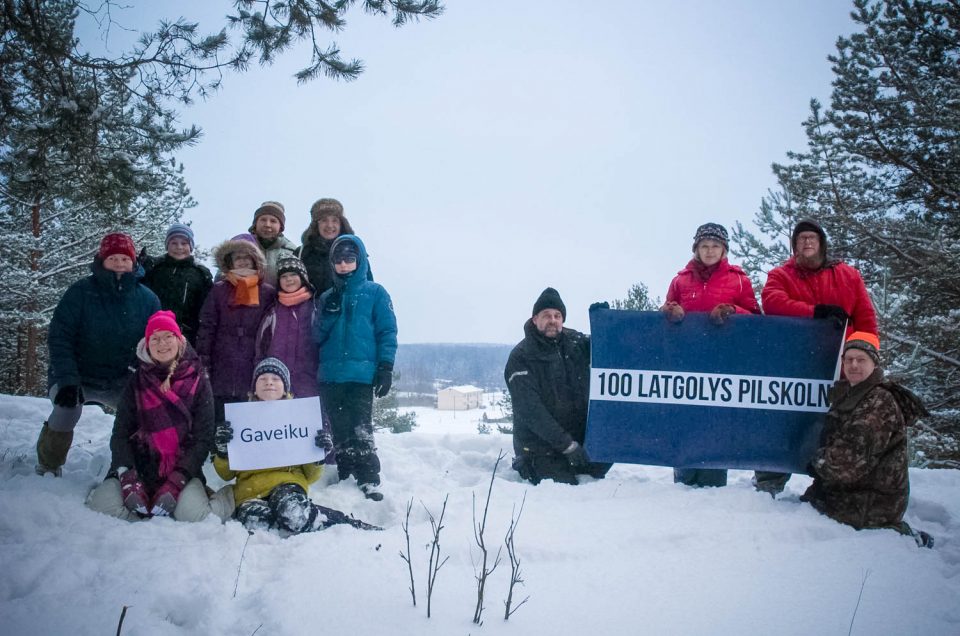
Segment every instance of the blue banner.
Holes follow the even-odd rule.
[[[669,323],[660,312],[642,312],[601,309],[590,312],[592,362],[586,447],[593,461],[635,463],[694,468],[731,468],[803,473],[817,445],[824,415],[829,408],[827,392],[839,375],[839,356],[845,330],[833,321],[735,314],[719,326],[710,322],[707,313],[688,313],[682,323]]]

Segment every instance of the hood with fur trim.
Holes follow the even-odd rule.
[[[264,271],[266,260],[263,252],[255,242],[235,237],[220,244],[214,248],[213,253],[215,260],[220,271],[225,273],[231,269],[227,261],[228,256],[237,253],[249,256],[253,259],[255,265],[258,272],[262,275]]]

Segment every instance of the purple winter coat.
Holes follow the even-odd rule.
[[[259,284],[259,306],[237,306],[232,303],[235,291],[234,285],[225,280],[216,282],[201,308],[197,344],[197,350],[209,374],[214,396],[221,398],[226,397],[245,398],[250,390],[255,364],[255,347],[258,328],[263,317],[275,302],[276,292],[271,285],[264,283]]]
[[[259,329],[256,348],[258,361],[270,356],[280,359],[290,371],[291,385],[291,392],[295,398],[314,397],[318,395],[317,374],[319,363],[318,347],[312,337],[312,322],[314,310],[313,298],[289,307],[277,301],[265,315]]]

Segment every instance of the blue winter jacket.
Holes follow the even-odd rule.
[[[117,381],[128,375],[136,360],[136,346],[143,337],[148,318],[161,308],[158,296],[139,282],[145,273],[138,263],[133,272],[125,273],[117,280],[115,273],[105,269],[97,258],[91,266],[92,274],[70,286],[59,301],[50,323],[48,335],[49,360],[48,381],[50,386],[82,385],[108,389],[116,385]]]
[[[368,261],[366,250],[361,240],[353,235],[342,235],[335,240],[330,250],[332,255],[338,243],[352,240],[358,247],[357,269],[346,276],[334,275],[334,287],[324,292],[318,300],[314,317],[313,336],[320,349],[320,364],[318,372],[318,383],[339,383],[352,382],[372,384],[375,371],[379,363],[394,363],[397,347],[397,324],[390,296],[382,286],[367,279]]]

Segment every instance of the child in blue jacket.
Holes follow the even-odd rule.
[[[390,389],[397,346],[397,325],[390,296],[382,286],[366,279],[369,269],[367,253],[361,239],[347,233],[335,239],[330,251],[334,274],[334,286],[322,294],[318,301],[314,322],[313,335],[320,349],[318,380],[322,400],[331,420],[339,478],[343,480],[353,475],[367,498],[378,501],[384,497],[380,491],[380,461],[377,455],[373,434],[372,415],[373,396],[385,397]]]

